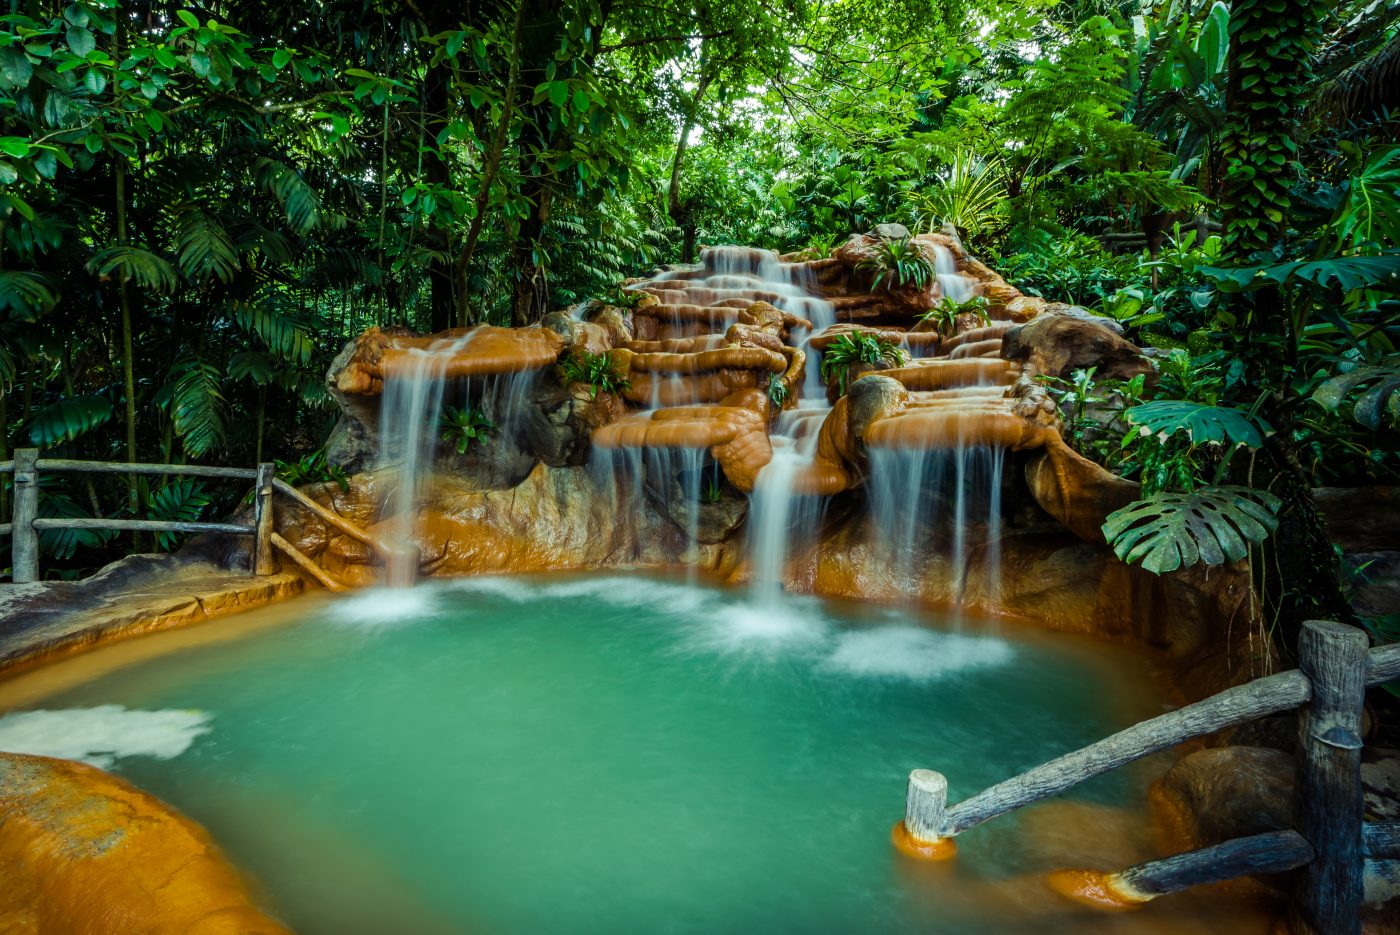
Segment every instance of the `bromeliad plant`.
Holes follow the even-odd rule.
[[[464,454],[473,443],[483,446],[487,445],[498,427],[479,409],[469,405],[460,408],[449,405],[445,406],[439,422],[440,439],[453,445],[458,454]]]
[[[987,299],[982,296],[975,296],[960,302],[948,296],[944,296],[937,306],[926,311],[920,317],[921,322],[932,323],[939,334],[947,336],[953,333],[959,316],[967,314],[976,315],[978,327],[986,327],[990,321],[987,309]]]
[[[630,386],[630,381],[618,376],[611,352],[600,353],[576,352],[562,359],[559,365],[561,373],[566,383],[584,383],[590,386],[591,390],[590,398],[596,399],[599,392],[608,393],[616,393]]]
[[[873,273],[872,291],[882,289],[889,291],[897,288],[912,287],[919,290],[927,288],[934,278],[935,270],[934,265],[922,251],[919,244],[907,236],[899,239],[884,241],[875,248],[875,255],[858,263],[856,268]]]
[[[875,366],[902,366],[908,363],[909,355],[894,342],[871,333],[858,331],[843,333],[823,351],[820,372],[824,382],[829,384],[835,379],[837,383],[839,394],[843,396],[847,392],[848,368],[858,364],[867,364]]]

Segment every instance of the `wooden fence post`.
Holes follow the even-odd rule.
[[[273,574],[276,569],[271,538],[274,526],[273,489],[273,479],[275,475],[275,466],[270,463],[259,463],[254,491],[254,519],[255,532],[250,561],[252,573],[259,576]]]
[[[34,448],[20,448],[14,452],[14,497],[12,517],[12,581],[17,584],[37,581],[39,576],[38,535],[32,524],[37,516],[39,484],[36,463],[39,451]]]
[[[1299,709],[1296,796],[1300,831],[1313,848],[1317,858],[1304,867],[1294,893],[1291,914],[1294,930],[1309,935],[1359,935],[1363,888],[1363,859],[1362,850],[1363,794],[1360,771],[1361,731],[1369,639],[1363,631],[1333,621],[1306,621],[1299,639],[1300,668],[1311,683],[1311,703]]]

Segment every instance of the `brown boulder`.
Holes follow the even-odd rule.
[[[1032,373],[1064,378],[1077,369],[1096,368],[1095,378],[1101,381],[1109,379],[1127,380],[1139,374],[1153,374],[1153,368],[1137,347],[1114,332],[1110,320],[1067,314],[1061,311],[1040,315],[1028,322],[1008,330],[1003,340],[1002,357],[1008,360],[1023,362]]]

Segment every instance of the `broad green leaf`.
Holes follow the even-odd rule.
[[[27,428],[27,436],[34,445],[41,447],[52,447],[71,440],[105,423],[112,417],[114,410],[110,400],[95,394],[62,399],[40,411]]]
[[[66,40],[71,51],[78,56],[84,56],[96,49],[96,41],[90,30],[75,26],[69,28],[66,32]]]
[[[1182,400],[1158,400],[1129,408],[1125,414],[1129,423],[1157,434],[1171,435],[1183,430],[1193,444],[1212,442],[1242,445],[1252,448],[1262,447],[1266,435],[1272,432],[1272,428],[1263,420],[1238,409],[1208,405]]]
[[[1246,487],[1205,487],[1189,494],[1163,492],[1145,500],[1139,500],[1108,515],[1101,529],[1121,561],[1138,564],[1157,575],[1198,564],[1217,565],[1246,558],[1249,546],[1265,540],[1276,529],[1279,499],[1268,492]]]
[[[1392,425],[1400,428],[1400,358],[1391,358],[1379,365],[1363,366],[1333,377],[1319,386],[1312,395],[1313,400],[1330,410],[1339,411],[1353,392],[1366,386],[1371,386],[1358,396],[1351,408],[1352,419],[1374,431],[1382,429],[1382,412],[1387,413]]]

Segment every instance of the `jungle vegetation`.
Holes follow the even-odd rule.
[[[481,322],[527,325],[549,310],[613,292],[623,278],[694,257],[700,244],[739,243],[817,254],[883,220],[925,231],[953,224],[971,250],[1023,289],[1109,315],[1160,356],[1155,387],[1100,385],[1086,372],[1056,387],[1070,421],[1110,413],[1069,433],[1080,449],[1143,485],[1143,499],[1114,520],[1119,554],[1156,570],[1254,555],[1267,622],[1290,628],[1309,615],[1349,617],[1345,573],[1322,534],[1310,488],[1394,483],[1400,470],[1400,359],[1396,358],[1400,187],[1400,0],[777,0],[767,3],[606,0],[314,0],[308,3],[11,0],[0,37],[0,460],[18,445],[89,458],[247,464],[276,457],[297,480],[326,474],[316,455],[334,416],[322,381],[330,356],[365,326],[400,324],[422,331]],[[230,507],[229,495],[195,482],[46,486],[46,514],[192,517]],[[52,574],[93,568],[112,554],[99,532],[46,538]],[[886,275],[918,278],[926,270],[891,254]],[[460,447],[490,430],[461,424]]]

